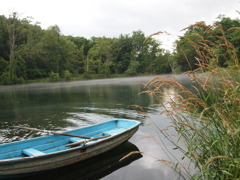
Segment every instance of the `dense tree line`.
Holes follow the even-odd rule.
[[[176,41],[176,47],[175,52],[171,55],[174,61],[175,67],[174,71],[179,71],[184,72],[188,70],[193,70],[197,68],[197,58],[205,59],[195,50],[197,49],[202,52],[206,52],[207,48],[208,48],[216,52],[211,52],[217,57],[211,58],[216,60],[218,62],[207,62],[210,63],[217,63],[218,66],[223,67],[228,67],[232,65],[227,63],[229,58],[230,52],[230,47],[232,51],[236,51],[237,56],[235,57],[238,62],[240,58],[240,19],[233,19],[220,15],[214,23],[210,25],[206,25],[205,22],[198,22],[195,24],[190,26],[179,40]]]
[[[152,38],[145,42],[146,37],[142,31],[135,31],[131,34],[121,35],[117,38],[97,37],[93,37],[89,39],[82,37],[65,36],[61,34],[61,31],[57,25],[52,26],[45,30],[41,28],[38,23],[33,23],[31,18],[20,19],[18,13],[13,13],[8,17],[0,16],[0,79],[2,84],[14,84],[24,82],[23,80],[44,78],[49,77],[53,80],[57,80],[61,78],[70,79],[74,76],[81,74],[88,78],[94,75],[103,77],[107,77],[113,74],[120,74],[135,75],[139,73],[149,73],[153,74],[170,72],[171,70],[168,64],[168,57],[163,49],[160,48],[160,43]]]
[[[237,19],[231,19],[220,15],[215,23],[214,21],[211,32],[206,30],[206,24],[201,22],[196,26],[192,26],[184,33],[183,37],[176,41],[176,49],[171,53],[161,48],[161,43],[151,37],[148,39],[142,31],[134,31],[130,34],[121,34],[118,38],[100,37],[93,37],[89,39],[82,37],[64,36],[57,25],[52,26],[45,30],[38,23],[34,23],[32,18],[20,18],[18,13],[13,13],[8,17],[0,16],[0,84],[13,84],[22,83],[26,80],[33,79],[50,78],[50,80],[56,81],[60,79],[64,79],[68,80],[75,76],[83,75],[85,78],[98,77],[108,77],[115,74],[125,74],[130,76],[142,73],[156,74],[176,72],[182,72],[196,68],[196,59],[199,55],[193,46],[194,42],[200,44],[202,39],[204,39],[217,45],[222,43],[222,36],[226,37],[236,48],[239,60],[240,48],[240,21]],[[220,66],[224,67],[228,66],[226,59],[227,58],[226,49],[222,48],[218,48],[218,56]],[[218,26],[222,28],[213,28]]]

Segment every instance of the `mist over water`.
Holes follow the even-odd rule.
[[[144,90],[140,84],[149,82],[155,76],[141,76],[143,77],[122,78],[93,80],[68,82],[46,83],[40,83],[9,86],[0,86],[0,143],[5,143],[45,135],[47,134],[21,130],[16,130],[13,126],[19,125],[42,129],[62,131],[78,128],[115,119],[132,119],[140,121],[143,123],[139,130],[129,141],[134,144],[138,150],[145,153],[142,158],[135,160],[126,166],[118,169],[107,175],[102,177],[102,179],[160,179],[168,179],[171,177],[176,177],[176,174],[167,166],[164,163],[158,162],[152,157],[157,157],[161,159],[168,159],[163,149],[159,139],[161,135],[152,124],[153,121],[163,128],[169,125],[169,119],[163,115],[159,115],[159,109],[154,107],[148,107],[155,102],[147,95],[139,95],[139,93]],[[129,105],[140,105],[146,112],[150,119],[143,116],[136,111],[137,109]],[[176,80],[184,84],[188,84],[189,80],[183,75],[175,76]],[[167,146],[171,149],[173,148],[170,143],[165,142]],[[176,133],[173,129],[171,133]]]

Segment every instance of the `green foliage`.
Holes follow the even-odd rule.
[[[0,76],[5,72],[8,65],[8,62],[1,57],[0,58]]]
[[[11,85],[12,83],[12,81],[10,77],[9,72],[5,72],[1,74],[3,75],[0,76],[0,83],[4,85]]]
[[[118,38],[96,37],[89,39],[83,37],[63,36],[60,29],[57,25],[49,27],[47,30],[43,30],[37,23],[33,24],[32,19],[26,18],[20,19],[18,13],[13,13],[7,18],[0,16],[0,47],[0,57],[4,59],[0,61],[0,75],[5,72],[9,72],[10,79],[11,83],[15,81],[11,81],[16,78],[31,79],[45,78],[50,76],[50,79],[54,81],[58,80],[52,72],[54,72],[65,79],[69,79],[69,73],[67,76],[65,72],[74,72],[74,76],[77,76],[83,73],[85,78],[97,77],[108,77],[113,74],[122,74],[126,72],[129,75],[135,75],[139,73],[162,73],[166,72],[166,63],[163,59],[162,63],[158,63],[158,59],[162,56],[163,50],[159,47],[160,43],[151,38],[145,41],[146,37],[142,31],[135,31],[131,34],[127,35],[122,35]],[[4,75],[4,79],[8,82],[8,76]]]
[[[199,52],[206,52],[205,49],[213,44],[215,45],[213,51],[216,51],[217,61],[214,62],[212,61],[208,63],[216,63],[222,67],[227,67],[233,65],[228,63],[230,58],[228,51],[224,48],[226,41],[221,37],[225,37],[228,42],[230,43],[231,47],[235,46],[236,54],[236,58],[240,57],[239,31],[240,23],[240,19],[233,19],[227,18],[223,16],[219,16],[218,21],[214,22],[213,26],[209,29],[207,29],[208,26],[203,22],[196,23],[196,24],[189,27],[185,33],[183,37],[180,38],[180,40],[176,41],[177,46],[174,56],[176,60],[178,67],[181,67],[181,71],[193,70],[199,67],[198,66],[195,59],[200,59],[204,58]]]
[[[6,60],[9,58],[9,52],[8,35],[6,31],[5,25],[6,19],[4,16],[0,16],[0,57],[1,57]]]
[[[55,82],[60,80],[60,78],[59,73],[57,73],[51,72],[49,77],[51,82]]]
[[[214,42],[218,46],[222,46],[223,42],[217,35],[221,34],[223,30],[229,29],[224,35],[232,45],[236,47],[236,57],[239,58],[240,54],[240,50],[239,27],[240,23],[238,19],[234,20],[221,16],[214,23],[215,27],[213,27],[211,32],[204,29],[205,23],[203,22],[197,23],[201,26],[192,26],[188,28],[183,37],[176,41],[176,48],[174,53],[167,52],[160,48],[161,43],[151,37],[146,37],[142,31],[133,31],[131,34],[121,35],[117,38],[99,37],[93,37],[89,39],[82,37],[65,36],[61,34],[60,28],[56,25],[44,30],[40,27],[38,23],[34,23],[32,19],[28,18],[19,19],[19,13],[13,13],[7,18],[4,16],[0,16],[0,75],[8,71],[12,83],[16,78],[31,79],[46,78],[50,76],[51,72],[57,73],[64,78],[66,69],[75,76],[83,75],[87,78],[96,77],[108,77],[115,74],[122,74],[135,75],[144,73],[155,74],[159,74],[192,70],[197,68],[195,59],[201,57],[195,50],[194,44],[202,45],[204,39],[209,42]],[[232,65],[227,62],[228,57],[226,52],[223,47],[216,49],[217,53],[218,64],[222,67],[227,67]],[[207,47],[201,46],[201,50]],[[3,79],[7,79],[5,74]],[[220,25],[222,29],[217,28]],[[207,43],[208,47],[211,44]]]
[[[176,49],[177,52],[175,53],[174,58],[176,59],[177,65],[181,70],[183,72],[190,70],[193,70],[197,68],[196,61],[196,59],[194,59],[199,57],[196,51],[195,52],[195,48],[193,45],[194,43],[201,42],[201,37],[198,35],[203,35],[204,31],[203,27],[201,27],[206,25],[205,24],[204,22],[199,22],[201,23],[196,23],[200,25],[200,26],[196,26],[190,27],[184,35],[184,36],[179,39],[181,40],[176,41],[177,46]]]
[[[28,79],[37,79],[47,77],[47,75],[45,71],[40,69],[27,69],[27,75]]]
[[[0,77],[0,84],[5,85],[21,84],[25,83],[25,81],[23,77],[11,77],[10,73],[8,72],[4,72]]]
[[[64,80],[68,81],[71,80],[72,75],[71,74],[69,70],[65,70],[64,73]]]
[[[138,75],[137,74],[137,68],[139,67],[140,63],[137,61],[132,60],[130,63],[129,67],[128,68],[125,73],[130,76]]]
[[[96,61],[95,61],[92,59],[87,58],[84,63],[84,72],[85,70],[84,75],[84,77],[88,79],[90,78],[92,74],[95,74],[95,70],[97,66],[96,65]]]
[[[132,37],[131,39],[130,35],[120,35],[119,40],[119,46],[120,48],[117,54],[117,56],[115,62],[114,72],[116,73],[120,73],[120,74],[124,73],[127,69],[130,62],[131,57],[132,45]]]
[[[99,74],[105,76],[110,76],[108,75],[112,74],[112,66],[114,66],[114,62],[116,62],[116,59],[119,48],[118,40],[114,38],[108,38],[102,37],[104,38],[93,38],[94,43],[93,47],[89,50],[88,55],[89,58],[96,62],[97,67],[94,68],[94,71]]]
[[[21,57],[19,57],[16,61],[16,65],[15,69],[16,73],[16,77],[20,77],[21,78],[26,79],[27,75],[26,64],[25,60]]]
[[[154,59],[152,63],[149,65],[148,66],[146,70],[147,70],[147,72],[155,74],[163,74],[168,73],[175,72],[175,66],[176,66],[172,55],[168,52],[166,52],[162,55],[160,55]]]
[[[25,79],[22,77],[17,77],[13,82],[12,84],[21,84],[25,83]]]

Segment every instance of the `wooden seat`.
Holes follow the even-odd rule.
[[[29,149],[24,149],[23,152],[25,155],[32,156],[38,156],[46,154],[42,152],[33,148],[27,148]]]
[[[69,142],[73,143],[81,141],[85,140],[84,139],[75,137],[71,137],[70,139],[69,137]]]

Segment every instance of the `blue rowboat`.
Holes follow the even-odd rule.
[[[15,179],[18,180],[81,180],[100,179],[104,177],[125,166],[127,166],[138,159],[142,158],[142,154],[138,153],[134,153],[126,158],[122,158],[130,153],[135,151],[135,152],[140,150],[135,145],[128,141],[106,152],[93,157],[71,165],[66,166],[49,171],[39,174],[39,173],[26,177],[26,176]]]
[[[16,142],[8,143],[0,145],[0,177],[15,176],[27,174],[40,172],[57,168],[72,164],[92,157],[109,150],[117,146],[131,138],[138,129],[140,124],[138,121],[126,120],[114,120],[106,122],[65,132],[63,133],[87,137],[89,139],[84,139],[77,137],[65,136],[57,134],[40,137]]]

